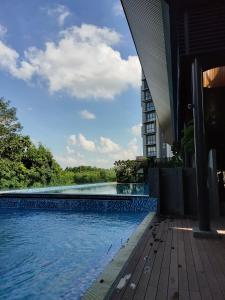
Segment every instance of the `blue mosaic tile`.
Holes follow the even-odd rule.
[[[137,196],[129,195],[131,196],[101,195],[61,195],[56,197],[52,195],[43,195],[32,194],[27,195],[16,194],[12,195],[1,195],[0,200],[0,208],[29,209],[54,210],[68,210],[80,212],[148,212],[152,211],[154,213],[157,209],[157,199],[146,196]]]

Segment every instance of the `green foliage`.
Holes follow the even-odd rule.
[[[74,182],[79,183],[77,184],[84,183],[88,183],[107,182],[111,182],[116,180],[116,176],[115,171],[114,169],[105,169],[88,166],[79,166],[81,167],[67,168],[66,168],[65,172],[72,172],[74,175]]]
[[[116,174],[117,182],[123,183],[136,182],[136,181],[135,174],[136,176],[135,170],[135,166],[133,161],[129,160],[125,161],[121,160],[114,162],[115,170]]]
[[[174,143],[171,148],[173,155],[169,160],[165,160],[155,161],[154,164],[155,167],[181,167],[183,166],[183,162],[184,152],[194,154],[194,130],[193,121],[192,121],[190,122],[189,122],[187,127],[184,129],[182,133],[183,135],[180,143]]]
[[[169,162],[168,167],[181,167],[183,164],[182,153],[181,148],[179,143],[174,143],[171,148],[171,150],[173,154],[173,155]]]
[[[184,128],[183,132],[183,136],[181,140],[181,145],[185,152],[186,151],[188,153],[194,153],[194,128],[193,121],[191,121],[186,128]]]
[[[0,187],[3,188],[7,189],[16,188],[24,188],[28,186],[28,174],[27,170],[22,163],[15,162],[7,159],[0,159]]]
[[[52,153],[47,148],[42,145],[36,146],[32,143],[29,137],[21,134],[22,126],[17,120],[15,108],[11,108],[9,102],[4,100],[4,98],[0,98],[0,189],[10,189],[32,187],[52,186],[61,185],[69,185],[77,183],[89,183],[111,181],[115,181],[116,178],[114,169],[103,169],[84,166],[63,170],[54,159]]]
[[[146,171],[149,163],[147,159],[145,161],[127,160],[126,161],[122,160],[117,161],[114,163],[116,175],[117,182],[124,183],[131,183],[144,182],[145,178]]]
[[[22,128],[21,124],[18,121],[16,115],[16,109],[12,107],[11,109],[9,106],[9,101],[7,101],[3,98],[0,98],[0,133],[1,139],[5,137],[6,138],[7,138],[12,135],[17,134],[21,132]]]

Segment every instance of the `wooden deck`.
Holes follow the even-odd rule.
[[[162,300],[167,299],[198,300],[217,299],[215,300],[225,299],[225,240],[223,237],[219,240],[199,239],[194,238],[191,229],[197,225],[196,221],[188,219],[162,219],[160,220],[155,218],[150,226],[145,233],[141,241],[132,255],[120,278],[130,274],[132,275],[123,288],[117,289],[118,283],[117,283],[110,297],[110,300],[132,300],[130,299],[140,300],[144,299],[149,300],[153,299]],[[224,229],[225,219],[221,219],[213,223],[213,227],[222,230]]]

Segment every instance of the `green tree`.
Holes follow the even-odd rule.
[[[132,160],[128,160],[124,161],[125,160],[119,160],[114,163],[116,175],[117,181],[123,183],[129,183],[136,182],[137,171],[136,168],[136,162]]]
[[[114,169],[104,169],[88,166],[82,166],[71,168],[66,168],[64,171],[54,159],[51,151],[41,144],[39,146],[35,146],[32,142],[29,137],[22,134],[22,127],[16,116],[16,108],[10,107],[10,103],[3,98],[0,98],[0,189],[6,189],[47,186],[56,185],[70,185],[76,183],[89,183],[111,181],[115,181],[116,178]]]

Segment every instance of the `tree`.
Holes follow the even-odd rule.
[[[14,107],[10,107],[10,103],[3,98],[0,98],[0,176],[0,188],[14,188],[49,185],[52,183],[53,177],[55,182],[57,177],[60,177],[62,170],[58,163],[53,158],[51,152],[42,145],[36,147],[31,141],[29,137],[22,134],[22,127],[16,116],[16,110]]]
[[[16,110],[14,107],[10,107],[10,103],[3,98],[0,98],[0,157],[12,160],[17,160],[17,155],[19,160],[20,158],[21,151],[26,149],[30,142],[28,137],[21,136],[22,127],[18,120],[16,116]]]
[[[60,166],[54,159],[51,151],[41,144],[39,146],[35,146],[32,142],[29,136],[24,136],[22,133],[22,127],[16,116],[16,108],[10,107],[10,103],[2,98],[0,98],[0,189],[22,188],[31,187],[36,187],[56,185],[64,185],[78,183],[86,183],[110,181],[115,181],[115,173],[114,169],[104,169],[88,166],[83,166],[72,168],[66,168],[66,170],[62,170]]]
[[[137,162],[133,160],[119,160],[114,163],[116,175],[117,181],[123,183],[129,183],[136,182],[137,180],[137,171],[136,164]]]
[[[22,162],[28,171],[29,175],[29,186],[47,186],[52,184],[53,179],[54,177],[54,181],[56,184],[56,178],[58,177],[59,178],[61,174],[62,170],[60,166],[58,164],[54,159],[51,152],[46,148],[42,145],[40,145],[36,147],[32,144],[27,150],[24,154],[24,157],[22,158]]]
[[[14,134],[18,134],[21,132],[22,128],[22,127],[16,116],[16,108],[12,107],[10,107],[10,102],[5,100],[2,96],[0,99],[0,135],[1,139],[5,137],[7,137]]]

